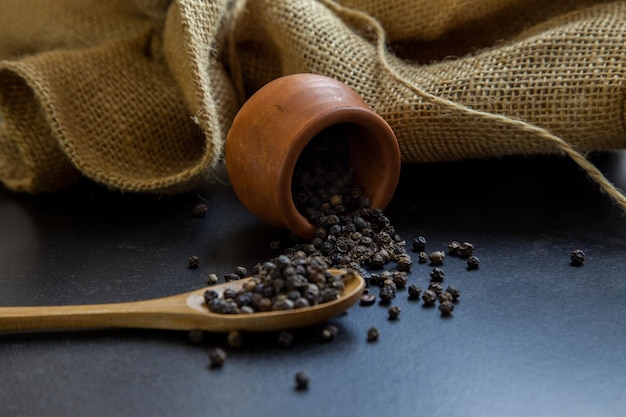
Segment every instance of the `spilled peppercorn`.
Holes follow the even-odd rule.
[[[374,327],[370,327],[367,332],[367,341],[369,342],[373,342],[378,340],[380,333],[378,329],[379,328],[372,326]]]
[[[444,262],[445,257],[445,253],[442,251],[435,251],[430,254],[429,257],[430,260],[432,265],[442,265]]]
[[[188,258],[188,268],[190,269],[194,269],[198,268],[200,263],[200,258],[197,256],[193,255]]]
[[[327,341],[331,341],[335,339],[337,337],[339,330],[336,326],[332,325],[328,325],[323,329],[322,334],[323,339]]]
[[[581,250],[580,249],[576,249],[571,252],[570,256],[571,264],[574,266],[581,266],[584,264],[585,258],[585,253]]]
[[[209,350],[209,354],[210,366],[212,368],[222,367],[227,357],[227,356],[226,352],[222,348],[216,347]]]
[[[205,217],[208,211],[208,206],[203,203],[199,203],[195,205],[192,213],[193,217]]]
[[[305,372],[301,371],[296,373],[294,378],[296,386],[295,388],[298,390],[303,390],[308,389],[309,383],[309,378],[308,376]]]
[[[401,308],[399,306],[395,305],[388,307],[388,318],[391,320],[395,320],[399,317],[401,312]]]
[[[467,259],[467,269],[470,270],[478,269],[480,265],[480,259],[473,255],[470,255]]]
[[[439,308],[440,311],[443,316],[449,316],[452,312],[454,309],[454,304],[450,301],[444,301],[440,303]]]

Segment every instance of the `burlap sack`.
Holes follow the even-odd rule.
[[[404,163],[430,162],[558,152],[568,154],[626,209],[626,199],[583,157],[586,151],[625,148],[626,140],[624,117],[626,10],[625,1],[555,0],[548,3],[537,0],[237,0],[135,0],[102,2],[79,0],[3,0],[0,7],[0,110],[5,120],[0,129],[0,179],[8,188],[31,192],[52,191],[71,184],[80,173],[107,186],[127,191],[176,192],[205,181],[221,155],[223,142],[231,120],[244,99],[265,83],[286,73],[311,72],[330,76],[349,84],[391,125],[398,137]]]
[[[80,173],[110,187],[128,191],[170,192],[185,189],[204,180],[219,152],[222,131],[207,140],[187,109],[181,90],[177,86],[163,58],[162,34],[168,1],[118,1],[75,0],[41,1],[3,0],[0,4],[0,56],[5,59],[0,65],[0,111],[5,118],[0,130],[0,177],[6,186],[12,189],[31,192],[53,191],[71,184]],[[185,51],[188,47],[181,42],[178,49]]]

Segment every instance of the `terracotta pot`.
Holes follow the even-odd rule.
[[[354,183],[364,188],[366,194],[370,196],[372,208],[385,208],[391,199],[398,183],[401,165],[399,147],[394,132],[380,116],[373,112],[356,92],[343,83],[328,77],[312,74],[295,74],[276,79],[261,88],[244,104],[235,118],[228,134],[225,147],[226,168],[234,191],[246,208],[258,218],[274,226],[288,228],[303,238],[312,239],[316,228],[295,208],[291,191],[293,172],[299,157],[308,142],[325,130],[341,124],[347,138],[349,158],[354,172]]]

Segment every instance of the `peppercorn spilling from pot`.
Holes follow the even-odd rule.
[[[336,220],[337,216],[351,212],[359,208],[370,207],[371,202],[369,196],[365,195],[364,190],[354,183],[353,170],[350,166],[347,141],[340,137],[335,137],[336,133],[334,129],[328,129],[312,140],[305,148],[301,154],[294,171],[292,186],[292,193],[295,205],[301,213],[311,220],[310,216],[332,216]]]
[[[349,147],[340,130],[329,129],[316,137],[305,147],[295,168],[292,186],[295,207],[315,226],[315,236],[309,244],[296,245],[297,250],[312,251],[326,258],[332,267],[354,269],[367,279],[370,275],[363,267],[382,268],[393,260],[401,271],[409,271],[412,264],[411,257],[407,254],[405,241],[397,234],[391,222],[379,208],[370,208],[371,201],[365,190],[356,184],[350,162]]]

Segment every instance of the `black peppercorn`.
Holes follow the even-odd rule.
[[[408,277],[407,272],[399,271],[394,271],[392,274],[391,280],[393,281],[397,288],[404,288],[406,285],[408,281]]]
[[[412,243],[412,247],[414,251],[421,252],[425,251],[426,243],[426,239],[422,236],[418,236],[420,237],[414,238]]]
[[[463,242],[459,247],[458,251],[461,258],[468,258],[473,253],[474,247],[470,242]]]
[[[382,268],[384,265],[386,261],[384,256],[382,252],[378,252],[374,254],[370,260],[370,265],[374,268]]]
[[[242,347],[243,345],[243,335],[241,332],[237,331],[232,331],[228,333],[227,337],[227,341],[228,345],[234,348],[238,349]]]
[[[203,330],[192,330],[188,332],[188,339],[191,343],[196,344],[197,344],[201,343],[204,339],[205,334]]]
[[[364,196],[359,197],[358,202],[358,207],[361,208],[366,208],[370,207],[371,203],[371,200],[369,196],[362,195]]]
[[[219,294],[214,290],[206,290],[203,295],[205,302],[208,304],[215,299],[219,297]]]
[[[422,298],[423,302],[427,305],[431,305],[434,304],[437,299],[437,295],[433,290],[429,289],[423,292]]]
[[[445,255],[446,254],[442,251],[435,251],[430,254],[429,257],[430,260],[432,265],[442,265],[444,261]]]
[[[388,315],[390,320],[394,320],[398,318],[401,312],[401,308],[399,306],[395,305],[388,307]]]
[[[338,334],[338,330],[339,331],[337,327],[333,325],[328,325],[323,329],[322,334],[322,336],[324,340],[331,341],[335,339]]]
[[[451,256],[456,256],[460,253],[459,252],[460,245],[458,241],[453,241],[449,243],[448,248],[448,254]]]
[[[190,256],[188,259],[188,268],[190,269],[194,269],[198,268],[200,263],[200,259],[199,257],[194,255],[195,256]]]
[[[373,293],[366,293],[368,294],[363,294],[360,298],[360,305],[364,306],[368,306],[374,304],[376,300],[376,295]]]
[[[422,291],[420,287],[414,284],[411,284],[408,288],[408,298],[412,300],[419,299],[421,292]]]
[[[294,308],[294,302],[291,300],[287,298],[278,298],[272,305],[271,310],[277,311],[278,310],[290,310]]]
[[[371,285],[375,285],[382,286],[383,280],[380,274],[376,273],[370,273],[370,283]]]
[[[301,296],[296,298],[295,298],[293,302],[294,304],[294,309],[296,309],[308,307],[311,305],[310,301],[306,298]]]
[[[218,347],[209,350],[209,353],[210,367],[214,368],[219,367],[221,367],[224,363],[227,357],[227,356],[226,352],[222,349]]]
[[[572,251],[570,255],[571,263],[574,266],[581,266],[584,264],[585,258],[585,254],[582,250],[578,249]]]
[[[410,272],[412,265],[412,261],[409,255],[403,255],[398,258],[397,263],[397,267],[398,271]]]
[[[222,293],[222,298],[227,299],[234,299],[237,295],[237,291],[231,288],[226,288]]]
[[[378,340],[380,333],[377,327],[370,327],[367,332],[367,341],[369,342],[373,342]]]
[[[289,331],[281,331],[278,336],[277,340],[278,344],[284,347],[289,347],[293,344],[294,340],[294,338],[293,334]]]
[[[256,307],[257,311],[262,312],[270,311],[273,303],[272,303],[271,299],[264,297],[257,302]]]
[[[301,371],[296,373],[294,378],[295,380],[296,387],[294,387],[298,390],[304,390],[308,389],[309,383],[309,379],[308,375],[304,372]]]
[[[426,253],[422,251],[423,252],[419,252],[418,257],[418,263],[427,263],[429,258],[427,254]]]
[[[224,280],[227,282],[229,282],[241,279],[241,278],[238,274],[234,273],[228,273],[224,275]]]
[[[323,289],[320,292],[319,301],[322,303],[331,301],[335,300],[340,297],[340,293],[337,289],[328,287]]]
[[[275,250],[279,250],[281,246],[281,242],[277,240],[273,240],[275,241],[271,241],[269,245],[270,249]]]
[[[258,280],[252,279],[247,281],[242,285],[242,289],[247,292],[255,292],[256,289],[260,282]]]
[[[343,199],[341,195],[339,194],[335,194],[331,196],[330,195],[329,203],[335,208],[343,203]]]
[[[248,306],[252,305],[254,300],[253,293],[245,291],[239,291],[234,299],[238,307]]]
[[[202,203],[197,203],[199,204],[196,204],[193,210],[193,217],[205,217],[208,210],[208,208],[206,204]]]
[[[237,266],[235,269],[234,273],[240,277],[240,278],[244,278],[247,276],[248,272],[246,268],[242,266]]]
[[[384,286],[381,290],[379,294],[380,299],[382,304],[388,303],[394,298],[396,294],[394,289],[392,287],[388,286]]]
[[[213,285],[217,283],[218,281],[218,277],[216,274],[212,273],[213,274],[209,274],[207,278],[207,284],[209,285]]]
[[[440,309],[442,317],[443,316],[447,316],[451,314],[454,309],[454,304],[450,301],[445,301],[439,304],[439,311]]]
[[[446,291],[442,291],[442,292],[438,294],[438,299],[440,303],[442,303],[448,301],[452,302],[453,301],[453,297],[452,294]]]
[[[393,276],[391,271],[383,271],[382,273],[381,271],[379,283],[381,287],[384,286],[390,286],[394,288],[394,290],[398,288],[397,287],[394,282],[392,278],[392,276]]]
[[[439,267],[435,267],[430,273],[430,275],[431,281],[438,282],[442,282],[444,279],[445,274],[443,270]]]
[[[428,287],[428,289],[432,291],[437,295],[439,295],[443,290],[443,288],[441,284],[437,282],[431,282]]]
[[[457,301],[460,296],[460,292],[456,287],[452,286],[448,286],[445,291],[451,294],[452,298],[453,301]]]
[[[478,269],[480,265],[480,259],[473,255],[470,255],[467,259],[467,269],[470,270]]]

